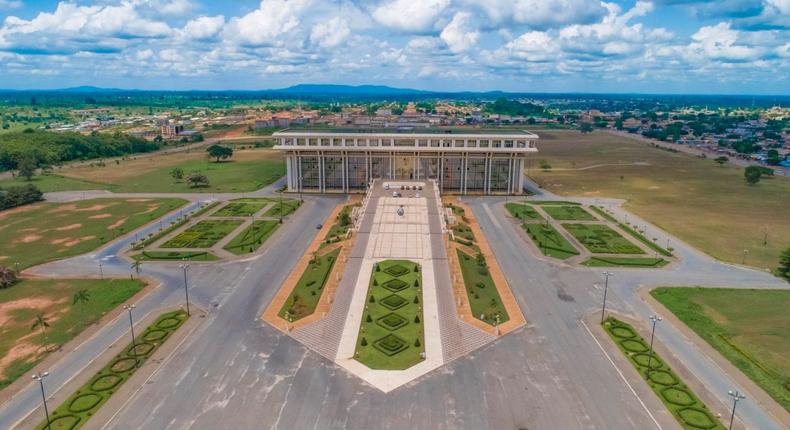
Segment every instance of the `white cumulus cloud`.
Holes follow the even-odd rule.
[[[457,12],[449,24],[441,32],[440,37],[448,46],[451,51],[455,53],[466,51],[477,43],[480,35],[479,31],[475,30],[472,15],[467,12]]]
[[[314,43],[323,48],[330,48],[335,47],[342,43],[349,35],[351,32],[347,23],[345,20],[339,17],[335,17],[327,21],[320,21],[314,25],[310,35],[310,40]]]
[[[372,16],[380,23],[386,26],[397,30],[409,32],[422,32],[432,29],[436,19],[442,11],[450,5],[450,0],[393,0],[382,4],[373,10]]]

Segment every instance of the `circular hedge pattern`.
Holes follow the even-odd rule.
[[[647,368],[649,361],[651,369],[660,369],[664,367],[664,365],[658,357],[654,354],[651,361],[649,353],[639,353],[635,354],[631,357],[639,366]]]
[[[112,374],[107,374],[101,376],[93,381],[90,386],[90,389],[94,391],[100,391],[98,392],[109,390],[117,386],[123,379],[119,376]]]
[[[144,342],[142,343],[138,343],[132,347],[127,350],[127,354],[134,357],[139,357],[144,356],[150,353],[154,349],[155,345],[151,343]]]
[[[164,338],[168,335],[168,331],[159,329],[155,329],[149,331],[144,334],[142,338],[146,341],[152,342],[160,340]]]
[[[609,330],[613,335],[619,338],[626,339],[630,339],[636,337],[636,334],[631,328],[622,326],[614,326]]]
[[[711,429],[717,426],[717,424],[707,411],[698,408],[689,407],[678,410],[678,415],[685,424],[692,427],[702,429]]]
[[[620,343],[624,349],[630,352],[639,353],[647,352],[649,350],[648,347],[641,342],[634,340],[624,340],[620,342]]]
[[[129,371],[136,367],[137,362],[135,358],[126,357],[128,358],[122,358],[115,361],[111,366],[110,370],[116,373],[124,373]]]
[[[672,386],[678,384],[679,381],[671,373],[664,370],[650,370],[646,373],[649,380],[657,384],[667,386]]]
[[[163,319],[156,324],[157,327],[161,329],[169,329],[175,327],[181,323],[181,320],[175,317],[169,317]]]
[[[86,393],[76,397],[69,403],[68,410],[72,412],[77,413],[88,411],[94,407],[104,399],[101,395],[94,393]]]
[[[696,403],[696,401],[689,392],[683,389],[675,387],[669,387],[662,390],[661,393],[662,397],[668,402],[678,406],[690,406]]]
[[[56,418],[50,419],[50,424],[51,428],[55,429],[70,430],[74,429],[81,420],[80,416],[69,414],[67,415],[62,415]]]

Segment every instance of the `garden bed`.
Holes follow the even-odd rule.
[[[308,264],[305,270],[286,301],[278,313],[279,317],[287,321],[292,322],[313,314],[322,294],[324,288],[334,265],[340,252],[340,247],[322,256],[314,256]]]
[[[474,317],[492,326],[508,321],[509,317],[484,258],[481,253],[475,258],[460,250],[456,251],[461,270],[470,307]]]
[[[562,226],[592,253],[607,254],[644,254],[645,252],[640,248],[626,239],[616,231],[605,225],[601,224],[571,224],[562,224]]]
[[[186,312],[181,310],[163,314],[140,335],[136,339],[135,345],[129,344],[92,378],[50,414],[50,425],[53,430],[61,429],[76,430],[83,426],[99,409],[140,367],[188,318]],[[47,423],[44,422],[37,426],[37,430],[47,429]]]
[[[211,247],[230,233],[244,222],[240,220],[217,220],[210,219],[203,220],[181,232],[161,246],[161,248],[195,248],[199,249]]]
[[[355,359],[370,368],[380,370],[404,370],[424,360],[423,354],[425,350],[422,284],[421,269],[419,264],[403,260],[386,260],[375,264],[371,275],[355,353]]]
[[[544,255],[555,258],[562,259],[566,259],[580,254],[572,244],[567,240],[552,226],[548,224],[541,223],[539,224],[522,224],[528,235],[534,243]]]
[[[506,203],[505,206],[511,216],[523,222],[527,220],[545,220],[532,206],[524,204],[512,203]]]
[[[577,205],[551,206],[546,205],[541,208],[554,219],[562,221],[569,220],[590,221],[594,221],[597,219],[581,206]]]
[[[270,220],[256,220],[241,232],[233,238],[225,245],[224,249],[236,255],[241,255],[253,252],[256,250],[279,228],[280,224],[278,221]]]
[[[632,258],[626,257],[612,257],[594,256],[580,264],[584,266],[593,267],[626,267],[649,268],[659,268],[666,265],[670,262],[662,258],[644,258],[636,257]]]

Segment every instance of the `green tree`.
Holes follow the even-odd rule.
[[[200,187],[208,187],[210,184],[209,180],[207,176],[199,172],[193,172],[188,175],[186,179],[189,186],[193,188]]]
[[[170,171],[170,175],[173,179],[177,181],[177,182],[182,180],[184,176],[184,172],[182,168],[176,167]]]
[[[35,330],[40,327],[44,341],[46,342],[47,338],[46,332],[46,328],[49,328],[50,326],[47,319],[43,314],[39,313],[36,317],[32,326],[31,325],[31,330]]]
[[[775,149],[771,149],[767,151],[766,159],[766,163],[770,165],[777,165],[781,161],[779,155],[778,151]]]
[[[81,289],[74,293],[72,306],[77,305],[78,303],[84,307],[90,300],[90,294],[87,289]]]
[[[17,169],[18,175],[24,178],[28,181],[31,181],[34,175],[35,175],[36,163],[35,159],[31,156],[22,156],[17,163]]]
[[[216,162],[230,158],[233,154],[233,148],[227,147],[220,145],[215,144],[210,146],[206,150],[210,157],[215,158]]]
[[[748,166],[744,171],[744,177],[748,185],[756,185],[760,181],[763,171],[759,166]]]
[[[714,161],[720,165],[723,165],[729,161],[728,157],[724,156],[718,156]]]
[[[17,278],[16,273],[11,269],[0,265],[0,289],[4,288],[8,288],[17,282]]]
[[[580,125],[580,129],[579,127],[581,133],[589,133],[593,131],[593,125],[585,122]]]
[[[783,251],[780,256],[779,265],[776,271],[777,276],[781,277],[789,281],[790,281],[790,247],[789,247]]]

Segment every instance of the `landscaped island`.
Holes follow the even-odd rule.
[[[324,287],[340,252],[340,247],[320,255],[317,253],[313,255],[306,268],[296,285],[283,306],[280,310],[278,315],[282,318],[290,322],[296,321],[313,313],[322,295]]]
[[[355,352],[355,359],[369,368],[379,370],[401,370],[406,369],[424,360],[425,347],[421,265],[405,260],[385,260],[375,264],[371,276]]]
[[[684,430],[724,430],[725,428],[713,415],[704,404],[679,377],[653,350],[652,357],[648,344],[630,325],[610,316],[603,324],[604,329],[636,369],[648,385],[667,407]]]

